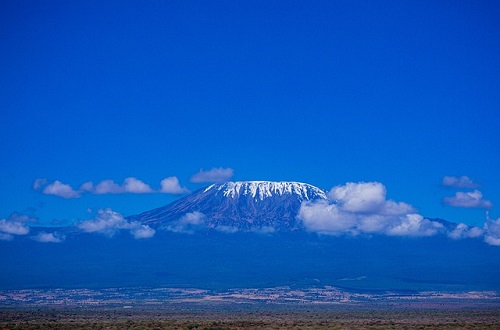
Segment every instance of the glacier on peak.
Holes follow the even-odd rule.
[[[255,199],[263,200],[274,196],[295,195],[299,197],[299,199],[305,201],[317,199],[328,199],[324,191],[316,187],[309,184],[298,182],[278,181],[280,182],[266,181],[238,181],[236,182],[228,182],[220,184],[214,184],[206,188],[203,192],[213,191],[222,193],[224,197],[237,198],[240,196],[250,196]]]

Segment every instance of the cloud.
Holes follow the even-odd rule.
[[[40,233],[32,237],[33,240],[43,243],[59,243],[64,241],[65,237],[64,235],[61,235],[56,232],[53,233],[41,232]]]
[[[220,232],[228,234],[233,234],[239,231],[238,227],[232,226],[219,225],[219,226],[214,227],[214,229]]]
[[[106,180],[99,182],[92,190],[93,184],[90,182],[85,183],[83,188],[90,192],[97,194],[113,194],[132,193],[136,194],[151,193],[153,192],[152,188],[147,184],[140,180],[134,177],[129,177],[124,180],[123,184],[119,185],[112,180]]]
[[[177,233],[193,233],[204,225],[204,220],[205,216],[203,213],[196,211],[187,213],[180,218],[164,228],[169,231]]]
[[[118,194],[123,192],[123,189],[117,184],[112,180],[105,180],[97,184],[92,192],[96,194]]]
[[[37,178],[39,179],[35,179],[32,186],[34,190],[38,190],[39,189],[47,183],[47,179],[41,178]]]
[[[411,205],[386,199],[386,187],[378,182],[351,183],[332,188],[327,195],[330,200],[309,201],[303,202],[299,210],[298,219],[302,221],[307,230],[324,234],[337,235],[348,234],[352,235],[365,234],[383,234],[393,236],[430,236],[436,234],[444,228],[440,223],[426,219],[417,213]]]
[[[25,215],[21,215],[13,213],[9,218],[5,219],[0,219],[0,240],[9,241],[13,239],[15,235],[18,236],[27,235],[31,229],[26,225],[26,222],[32,222],[37,221]]]
[[[372,213],[384,215],[399,215],[411,213],[415,211],[413,207],[405,203],[397,203],[390,200],[386,200],[386,189],[384,185],[378,182],[358,183],[354,183],[350,182],[343,186],[337,186],[331,189],[328,193],[328,197],[339,205],[343,210],[358,213]]]
[[[150,238],[154,236],[156,231],[150,227],[146,225],[141,225],[137,227],[136,227],[131,230],[131,233],[135,239],[137,239]]]
[[[448,236],[453,239],[474,238],[480,237],[483,235],[484,231],[483,229],[475,226],[467,226],[466,224],[460,223],[453,230],[448,233]]]
[[[79,190],[83,192],[93,192],[95,189],[94,184],[91,182],[85,182],[80,186]]]
[[[160,192],[164,193],[175,194],[182,194],[191,192],[185,187],[181,187],[178,178],[174,176],[170,177],[167,177],[160,182],[161,186]]]
[[[397,224],[387,229],[386,232],[387,235],[400,236],[432,236],[437,234],[439,230],[445,227],[440,223],[426,219],[422,216],[418,214],[409,214],[399,220]]]
[[[92,233],[99,233],[111,237],[121,230],[126,230],[137,239],[154,237],[155,230],[146,225],[144,225],[137,221],[129,222],[119,213],[108,208],[106,209],[100,209],[94,219],[84,221],[77,224],[77,227],[85,232]]]
[[[496,219],[497,220],[492,220],[488,218],[488,219],[485,224],[484,229],[485,234],[484,235],[484,241],[489,244],[495,246],[500,246],[500,218]]]
[[[54,195],[59,197],[68,198],[76,198],[80,197],[80,193],[72,188],[70,185],[62,183],[61,181],[57,180],[56,181],[48,185],[44,188],[43,193],[49,195]]]
[[[477,188],[479,185],[473,182],[474,181],[467,176],[462,176],[458,177],[454,176],[444,176],[442,180],[442,185],[444,186],[456,188]]]
[[[12,235],[0,232],[0,240],[3,241],[9,241],[13,240],[14,237]]]
[[[122,186],[124,192],[129,193],[137,193],[135,194],[149,193],[153,192],[153,191],[149,185],[133,177],[128,177],[130,178],[126,178]]]
[[[107,179],[95,184],[89,181],[82,184],[78,190],[73,189],[70,185],[62,183],[61,181],[57,180],[47,185],[43,191],[43,193],[57,196],[65,198],[79,198],[83,193],[102,194],[122,194],[127,193],[138,194],[155,193],[159,192],[164,193],[181,194],[191,192],[185,187],[181,187],[177,178],[175,177],[170,177],[166,178],[161,181],[161,189],[157,191],[151,188],[151,186],[140,180],[134,177],[127,177],[121,185],[110,179]],[[46,179],[36,179],[33,185],[33,189],[37,190],[43,185],[47,183]]]
[[[231,168],[224,168],[212,168],[211,170],[205,171],[202,169],[197,173],[190,178],[190,182],[197,183],[220,183],[225,182],[231,179],[234,174],[234,170]]]
[[[484,208],[488,209],[492,207],[491,201],[483,199],[482,193],[476,189],[472,192],[458,192],[452,197],[445,197],[443,200],[444,204],[455,207],[470,208]]]

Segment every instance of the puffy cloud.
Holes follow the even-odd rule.
[[[384,185],[378,182],[358,183],[354,183],[350,182],[343,186],[337,186],[331,189],[328,194],[329,198],[334,201],[345,211],[360,213],[371,213],[389,215],[400,215],[409,213],[414,211],[413,207],[404,203],[397,203],[391,200],[387,201],[386,198],[386,189]]]
[[[30,230],[26,223],[27,222],[31,222],[35,221],[35,220],[25,215],[12,214],[9,218],[5,219],[0,219],[0,232],[4,238],[4,240],[9,240],[14,237],[10,235],[24,235],[28,234]]]
[[[153,192],[153,191],[149,185],[133,177],[128,177],[130,178],[126,178],[122,186],[125,193],[149,193]]]
[[[488,218],[487,222],[485,223],[484,230],[485,234],[484,235],[484,241],[489,244],[492,245],[496,246],[500,246],[500,217],[496,220],[492,220]]]
[[[43,191],[44,194],[53,195],[60,197],[67,198],[76,198],[80,197],[80,193],[72,188],[70,185],[62,183],[61,181],[57,180],[56,181],[46,186]]]
[[[182,194],[191,192],[185,187],[181,187],[178,178],[174,176],[170,177],[168,177],[162,180],[161,183],[161,190],[159,190],[163,193],[176,194]]]
[[[134,177],[129,177],[124,180],[122,185],[117,184],[112,180],[104,180],[99,183],[93,187],[92,182],[87,182],[80,188],[96,194],[110,194],[133,193],[137,194],[148,193],[152,193],[153,191],[149,185],[138,179]]]
[[[53,233],[41,232],[31,238],[34,240],[43,243],[59,243],[63,241],[64,241],[65,237],[64,235],[61,235],[56,232]]]
[[[440,223],[426,219],[420,215],[415,213],[415,209],[411,205],[404,203],[399,203],[386,199],[386,188],[380,183],[376,182],[349,183],[332,188],[328,193],[329,201],[324,200],[303,202],[299,210],[298,217],[303,223],[307,230],[324,234],[337,235],[347,234],[356,235],[361,233],[370,234],[382,234],[394,236],[427,236],[434,235],[444,228]]]
[[[479,237],[483,235],[483,229],[480,228],[475,226],[469,226],[465,224],[461,223],[460,222],[453,230],[448,233],[448,236],[453,239],[474,238],[475,238]]]
[[[234,174],[234,170],[231,168],[224,168],[212,168],[211,170],[205,171],[202,169],[197,173],[193,175],[190,179],[191,182],[196,183],[221,183],[230,180]]]
[[[442,185],[444,186],[458,188],[476,188],[480,185],[477,184],[471,179],[467,176],[459,176],[461,177],[453,176],[444,176],[442,180]]]
[[[98,194],[117,194],[122,193],[124,192],[123,188],[112,180],[104,180],[96,185],[93,191],[93,193]]]
[[[196,211],[187,213],[177,220],[165,227],[166,230],[177,233],[193,233],[197,229],[203,227],[205,215],[203,213]]]
[[[356,215],[349,212],[345,212],[338,206],[327,201],[321,200],[314,202],[303,202],[298,213],[298,217],[303,223],[307,230],[315,232],[332,234],[337,235],[353,231],[357,222]]]
[[[111,237],[121,230],[128,230],[136,239],[145,238],[150,238],[155,234],[155,230],[146,225],[144,225],[136,221],[131,222],[127,220],[119,213],[108,208],[106,209],[100,209],[94,219],[84,221],[77,224],[77,227],[86,232],[93,233],[99,233]]]
[[[444,227],[443,225],[439,223],[425,218],[418,214],[407,214],[406,216],[399,218],[397,222],[391,227],[386,230],[386,235],[403,236],[432,236],[438,233],[438,230]]]
[[[458,192],[452,197],[445,197],[443,200],[444,204],[451,206],[457,207],[470,208],[484,208],[488,209],[492,207],[491,201],[483,199],[482,193],[478,190],[474,190],[473,192]]]
[[[112,180],[107,179],[95,184],[89,181],[82,184],[78,190],[74,190],[70,185],[62,183],[61,181],[57,180],[47,185],[43,191],[44,194],[50,194],[65,198],[79,198],[83,193],[102,194],[118,194],[129,193],[138,194],[153,193],[157,192],[177,194],[187,193],[191,192],[185,187],[181,187],[177,178],[175,177],[168,177],[161,181],[161,189],[158,191],[153,190],[150,185],[134,177],[127,177],[121,185]],[[45,179],[36,179],[33,185],[34,190],[39,189],[42,185],[47,183]]]

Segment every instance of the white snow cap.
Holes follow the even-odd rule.
[[[297,195],[301,200],[328,199],[324,191],[314,186],[305,183],[295,182],[287,182],[283,181],[279,182],[265,181],[240,181],[238,182],[227,182],[223,184],[214,184],[206,188],[204,192],[214,189],[223,193],[224,196],[234,198],[241,196],[249,195],[253,198],[257,198],[261,200],[277,195],[281,196],[287,194]]]

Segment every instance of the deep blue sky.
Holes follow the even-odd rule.
[[[112,180],[121,184],[125,178],[134,177],[159,190],[161,179],[174,176],[192,191],[209,183],[193,183],[188,180],[202,168],[208,170],[221,167],[234,169],[233,180],[285,180],[306,182],[326,189],[349,182],[378,181],[387,186],[388,198],[414,205],[422,215],[478,225],[484,223],[486,208],[443,205],[443,198],[478,189],[491,204],[490,217],[498,219],[500,198],[500,5],[495,1],[155,1],[1,1],[0,6],[0,219],[5,219],[15,212],[36,217],[41,224],[78,221],[88,218],[87,209],[111,208],[127,216],[175,201],[179,194],[84,194],[79,198],[63,198],[32,189],[34,179],[45,178],[48,184],[58,180],[77,189],[82,183]],[[480,186],[474,189],[442,187],[444,176],[467,176]]]

